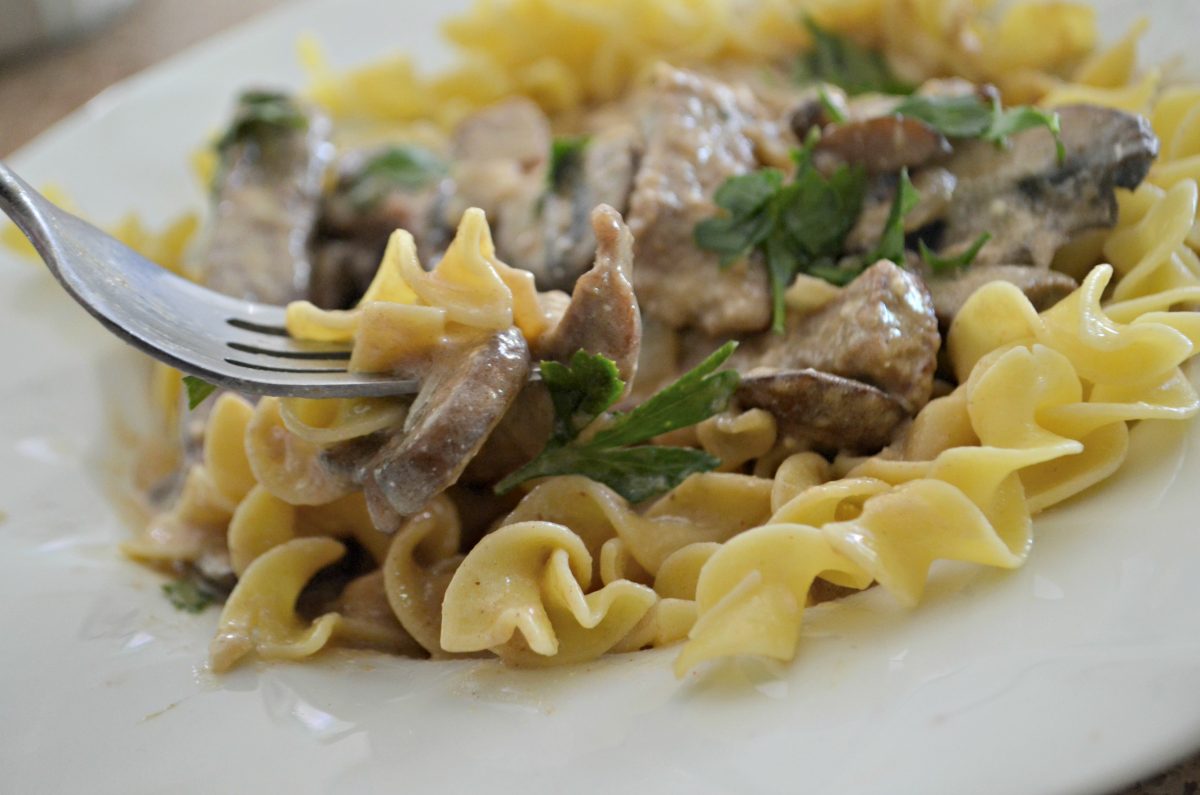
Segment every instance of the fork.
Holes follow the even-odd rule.
[[[350,346],[291,339],[285,329],[285,308],[235,299],[195,284],[155,264],[107,234],[51,203],[0,161],[0,208],[30,240],[51,272],[73,298],[120,339],[164,363],[209,382],[244,394],[328,398],[416,394],[420,385],[417,380],[348,372]]]

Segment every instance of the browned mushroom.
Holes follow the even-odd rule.
[[[862,166],[870,175],[896,172],[905,167],[914,168],[928,164],[951,154],[950,142],[931,126],[920,120],[892,114],[858,121],[848,121],[827,126],[816,148],[817,156],[832,156],[838,161]]]
[[[995,281],[1004,281],[1018,286],[1039,312],[1052,306],[1065,297],[1077,287],[1075,280],[1063,273],[1020,265],[987,265],[970,268],[953,277],[947,278],[930,278],[926,282],[932,297],[934,309],[942,326],[947,328],[970,296],[983,285]]]
[[[781,435],[808,442],[820,449],[871,454],[890,443],[894,430],[909,416],[906,408],[895,398],[875,387],[850,379],[811,369],[802,369],[744,377],[736,394],[737,401],[746,408],[764,408],[775,416]]]
[[[953,201],[948,205],[939,251],[959,252],[986,231],[993,239],[980,251],[975,264],[1030,264],[1047,267],[1057,250],[1078,231],[1114,226],[1117,217],[1116,188],[1135,189],[1145,177],[1158,151],[1158,142],[1146,118],[1117,110],[1087,104],[1058,108],[1066,157],[1060,164],[1052,135],[1045,129],[1032,129],[1013,136],[1009,148],[999,148],[985,141],[957,141],[954,155],[943,165],[958,178]]]

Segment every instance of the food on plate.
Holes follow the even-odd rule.
[[[446,74],[423,78],[403,58],[335,77],[308,45],[316,83],[306,96],[259,89],[244,92],[214,150],[212,207],[180,266],[194,279],[235,296],[288,304],[287,331],[298,339],[350,345],[349,369],[419,379],[416,397],[327,400],[247,398],[190,381],[193,412],[174,412],[181,465],[146,494],[158,513],[127,553],[180,574],[170,596],[187,610],[224,600],[210,663],[220,672],[251,658],[301,660],[338,644],[435,659],[488,652],[511,664],[540,667],[679,643],[676,672],[739,653],[792,659],[806,607],[878,585],[904,604],[917,603],[936,559],[1015,569],[1031,554],[1034,515],[1103,481],[1123,463],[1132,421],[1193,417],[1200,400],[1180,368],[1200,346],[1200,225],[1197,221],[1200,91],[1135,73],[1136,34],[1098,51],[1092,13],[1081,4],[905,2],[708,4],[507,0],[482,4],[447,28],[468,58]]]

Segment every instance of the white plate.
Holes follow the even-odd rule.
[[[4,368],[0,428],[0,791],[13,792],[147,793],[424,791],[477,788],[500,792],[657,790],[697,793],[1016,793],[1103,792],[1159,769],[1200,746],[1200,541],[1194,485],[1200,481],[1200,433],[1194,425],[1145,423],[1135,430],[1131,461],[1104,488],[1036,519],[1037,545],[1028,566],[1014,574],[947,565],[937,570],[924,605],[905,613],[876,591],[811,612],[797,660],[790,667],[740,661],[677,684],[668,669],[672,651],[624,656],[561,671],[515,672],[489,662],[425,663],[365,655],[334,655],[315,665],[247,666],[218,680],[201,667],[217,614],[178,615],[158,594],[159,578],[120,558],[114,544],[128,533],[101,486],[111,458],[113,406],[137,413],[137,363],[62,295],[42,270],[0,251],[0,359]],[[437,18],[466,3],[402,4],[361,1],[290,6],[110,91],[17,155],[12,164],[36,183],[59,182],[91,217],[107,222],[133,208],[154,224],[201,202],[185,164],[189,151],[223,118],[234,90],[255,81],[300,85],[293,44],[300,33],[317,30],[338,63],[350,64],[397,47],[409,47],[430,64],[446,57],[431,36]],[[1191,0],[1159,1],[1147,53],[1191,52],[1193,74],[1200,72],[1187,32],[1200,28],[1200,11]],[[1111,36],[1139,11],[1140,3],[1105,3],[1104,30]]]

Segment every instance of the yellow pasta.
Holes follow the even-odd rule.
[[[328,447],[411,424],[422,408],[405,399],[321,400],[219,397],[206,428],[202,459],[190,468],[178,502],[126,550],[148,561],[194,563],[224,557],[237,578],[210,652],[215,671],[247,659],[301,659],[337,643],[443,658],[488,652],[515,666],[562,665],[682,641],[674,669],[679,676],[706,662],[744,653],[788,661],[796,653],[806,607],[835,593],[877,585],[905,607],[919,603],[936,560],[953,560],[1006,569],[1021,567],[1033,547],[1035,515],[1100,483],[1120,468],[1129,449],[1129,424],[1145,419],[1182,420],[1200,413],[1200,397],[1180,369],[1200,343],[1200,234],[1200,89],[1165,85],[1159,70],[1137,71],[1137,46],[1146,22],[1098,52],[1095,12],[1081,3],[966,0],[478,0],[472,12],[445,28],[461,57],[447,72],[424,76],[404,56],[336,76],[310,40],[302,45],[315,99],[348,125],[447,124],[505,96],[528,96],[568,127],[586,110],[627,93],[656,63],[735,65],[785,62],[811,42],[802,15],[884,53],[905,80],[954,75],[997,86],[1009,102],[1100,105],[1146,114],[1161,142],[1161,155],[1138,190],[1117,192],[1117,225],[1077,236],[1058,253],[1054,266],[1080,279],[1080,288],[1041,314],[1016,285],[988,283],[965,301],[945,338],[945,361],[958,385],[929,403],[876,456],[827,458],[792,437],[770,411],[733,408],[677,435],[722,460],[719,471],[693,475],[649,505],[633,506],[612,489],[576,474],[540,479],[506,503],[474,494],[489,476],[470,477],[398,524],[393,536],[375,528],[362,491],[322,463]],[[532,274],[501,262],[484,211],[471,208],[436,266],[425,270],[410,232],[394,232],[371,285],[354,309],[326,310],[298,301],[287,308],[287,330],[297,339],[352,344],[349,369],[356,372],[420,373],[439,354],[489,333],[517,328],[534,350],[563,314],[563,296],[538,293]],[[357,579],[313,622],[296,614],[296,599],[317,572],[344,556],[347,546],[364,548],[380,569]],[[841,296],[841,288],[803,275],[786,291],[785,304],[795,315],[816,312]],[[172,265],[193,229],[185,218],[159,241],[133,221],[123,231]],[[178,394],[179,380],[163,376],[164,402]],[[685,344],[673,338],[661,346],[674,359]]]

